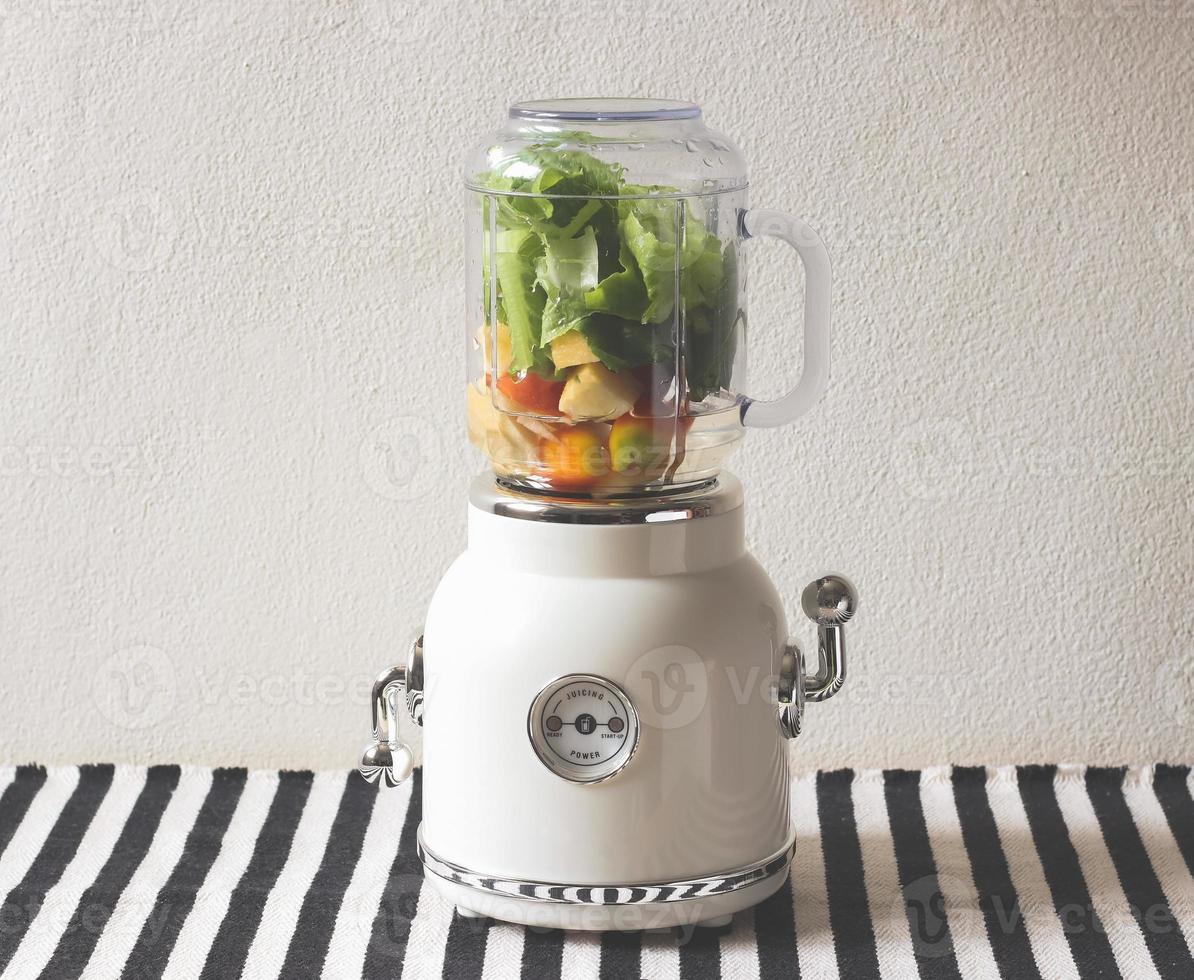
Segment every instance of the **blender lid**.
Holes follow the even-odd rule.
[[[682,120],[699,118],[702,110],[694,103],[677,100],[642,98],[559,98],[521,101],[513,104],[508,111],[513,119],[606,122]]]

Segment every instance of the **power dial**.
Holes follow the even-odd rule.
[[[558,679],[543,689],[533,702],[528,719],[530,740],[540,760],[551,770],[563,778],[573,782],[590,783],[608,778],[622,769],[635,751],[639,732],[638,716],[627,695],[611,681],[595,675],[573,674]]]

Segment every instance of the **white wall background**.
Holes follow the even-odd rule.
[[[0,760],[179,760],[329,768],[352,764],[367,733],[367,684],[415,631],[438,576],[464,544],[465,483],[479,465],[463,438],[459,157],[516,98],[562,94],[648,94],[695,99],[752,160],[754,203],[793,210],[822,231],[836,263],[833,389],[815,414],[793,429],[752,434],[733,464],[747,486],[752,544],[795,605],[803,582],[826,567],[851,573],[863,594],[847,694],[813,712],[794,761],[798,767],[1069,760],[1131,762],[1194,757],[1194,449],[1194,61],[1194,2],[1151,0],[852,3],[547,2],[434,4],[400,0],[161,0],[6,0],[0,21]],[[752,357],[757,394],[777,394],[790,376],[788,254],[768,244],[755,248]],[[378,443],[406,454],[410,483],[388,482]]]

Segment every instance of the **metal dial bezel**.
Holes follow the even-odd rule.
[[[593,785],[613,778],[625,769],[637,750],[641,731],[641,725],[638,713],[633,702],[620,685],[603,676],[589,673],[571,673],[558,676],[543,686],[531,704],[527,718],[527,732],[532,748],[542,764],[553,774],[569,782],[585,785]],[[556,754],[542,741],[537,720],[548,700],[564,685],[583,682],[599,685],[612,691],[626,710],[628,721],[626,740],[619,752],[628,744],[629,748],[621,758],[615,755],[612,760],[618,764],[609,769],[605,765],[590,767],[597,772],[587,773],[586,768],[569,763]]]

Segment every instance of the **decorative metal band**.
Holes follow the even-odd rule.
[[[426,871],[452,883],[498,895],[534,902],[594,906],[621,906],[679,902],[727,894],[787,872],[795,842],[794,832],[783,849],[764,860],[746,867],[709,876],[665,883],[575,885],[488,876],[442,859],[426,848],[420,825],[417,842],[417,851]]]

